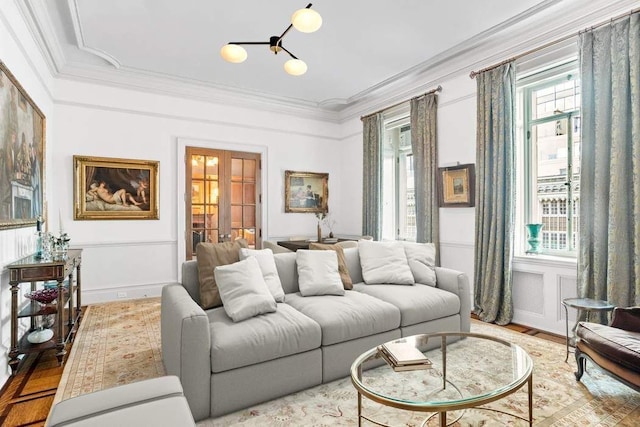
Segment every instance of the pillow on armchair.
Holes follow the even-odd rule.
[[[635,332],[640,332],[640,307],[633,307],[623,308],[617,307],[614,309],[612,321],[610,326],[619,329]]]

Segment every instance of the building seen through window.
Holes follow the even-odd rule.
[[[523,180],[524,196],[521,200],[524,210],[523,223],[542,223],[542,246],[544,253],[560,255],[575,256],[578,239],[579,221],[579,196],[581,139],[580,116],[580,86],[577,69],[568,69],[564,65],[562,72],[550,70],[519,83],[518,87],[522,102],[521,106],[523,163],[519,179]]]

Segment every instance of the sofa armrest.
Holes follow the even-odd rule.
[[[183,391],[178,378],[174,376],[165,376],[119,386],[82,395],[60,402],[53,407],[47,420],[47,426],[52,427],[78,423],[82,424],[91,425],[91,419],[110,412],[119,411],[138,406],[142,406],[150,402],[174,398],[183,396]],[[194,425],[191,413],[185,413],[184,425]]]
[[[471,303],[470,286],[468,276],[464,273],[456,270],[440,267],[435,267],[436,277],[436,286],[441,289],[454,293],[460,298],[461,332],[470,332]]]
[[[616,307],[614,310],[611,325],[612,327],[628,331],[635,332],[640,332],[640,307],[630,307],[626,308]]]
[[[161,341],[163,361],[167,374],[179,376],[187,400],[194,418],[198,420],[209,417],[210,411],[210,392],[211,362],[210,357],[211,341],[209,321],[208,317],[204,311],[190,296],[185,288],[179,284],[172,284],[162,287],[161,306]]]

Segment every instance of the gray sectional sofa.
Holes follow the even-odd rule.
[[[165,286],[162,292],[161,316],[162,352],[167,374],[179,377],[195,420],[214,417],[346,376],[352,363],[359,354],[386,341],[420,333],[447,331],[469,331],[471,303],[468,277],[462,272],[436,267],[436,287],[418,284],[409,286],[387,284],[367,285],[363,281],[358,248],[348,248],[343,251],[355,289],[346,291],[344,296],[329,295],[304,297],[299,293],[295,253],[274,254],[279,276],[286,294],[284,303],[278,303],[276,312],[261,315],[236,323],[232,322],[222,307],[206,310],[200,308],[197,261],[186,261],[182,267],[182,283]]]

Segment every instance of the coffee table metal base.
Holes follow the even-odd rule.
[[[529,361],[523,364],[523,369],[516,380],[500,390],[480,396],[448,402],[432,403],[410,402],[384,396],[370,389],[363,385],[363,362],[380,357],[377,347],[364,353],[353,363],[351,373],[352,381],[358,393],[358,426],[362,426],[363,420],[382,426],[387,425],[363,415],[362,400],[363,396],[374,402],[390,407],[404,410],[420,412],[432,412],[433,414],[425,419],[423,426],[431,419],[437,415],[440,427],[451,425],[460,419],[464,413],[448,424],[447,419],[447,412],[451,412],[473,408],[492,411],[502,413],[528,422],[531,427],[533,423],[533,363],[524,350],[500,338],[474,333],[456,332],[433,333],[404,338],[408,340],[414,339],[413,344],[420,342],[420,338],[424,338],[423,342],[430,338],[439,338],[442,360],[439,375],[442,380],[440,387],[432,394],[436,394],[444,390],[453,388],[462,399],[464,393],[451,381],[447,379],[447,366],[448,346],[447,341],[448,337],[456,336],[471,339],[475,338],[490,341],[517,348],[520,360]],[[528,419],[504,411],[483,407],[483,405],[496,401],[514,393],[522,388],[527,383],[528,403]]]
[[[533,375],[531,374],[526,381],[528,396],[528,419],[520,416],[503,411],[491,408],[487,408],[479,406],[469,405],[468,408],[472,408],[491,411],[500,413],[520,419],[528,422],[531,427],[533,424],[533,404],[532,400],[533,390]],[[439,427],[445,427],[454,424],[462,418],[464,414],[464,408],[463,413],[449,423],[447,423],[447,411],[441,411],[433,414],[425,419],[421,425],[422,427],[426,426],[431,419],[437,415],[439,419]],[[387,424],[381,423],[362,414],[362,394],[358,389],[358,426],[362,427],[362,420],[365,420],[374,424],[385,427],[392,427]],[[504,395],[499,396],[498,399],[519,390],[519,387]],[[422,410],[419,408],[412,408],[411,410],[415,411],[432,412],[430,411]],[[362,369],[361,366],[358,370],[359,379],[361,379]],[[457,387],[448,381],[443,376],[443,380],[457,389]],[[395,405],[387,405],[389,406],[400,407]],[[484,404],[490,402],[482,402]]]

